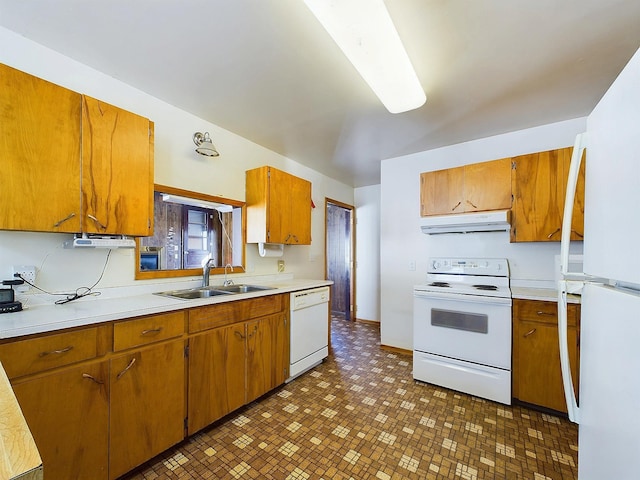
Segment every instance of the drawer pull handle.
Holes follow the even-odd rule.
[[[94,221],[94,222],[100,229],[105,230],[108,228],[100,222],[96,217],[90,214],[87,214],[87,217]]]
[[[523,335],[524,338],[526,338],[535,333],[537,329],[535,328],[533,328],[533,329]]]
[[[143,330],[141,333],[141,336],[143,336],[155,334],[160,333],[162,329],[162,327],[157,327],[159,328]]]
[[[244,339],[246,337],[238,331],[236,331],[238,330],[234,331],[234,334],[240,338],[240,339]]]
[[[69,346],[67,347],[62,349],[45,352],[41,352],[38,357],[43,357],[54,354],[63,354],[68,352],[73,349],[73,346]]]
[[[556,314],[554,313],[539,311],[538,311],[536,312],[538,316],[543,316],[541,315],[548,316],[553,316]]]
[[[451,210],[451,211],[455,211],[461,204],[461,201],[459,201]]]
[[[556,234],[561,231],[561,228],[557,228],[557,229],[548,235],[547,238],[550,239]]]
[[[471,202],[472,201],[466,200],[466,203],[470,205],[474,208],[477,209],[478,207]]]
[[[117,375],[117,379],[120,379],[134,364],[136,360],[135,356],[134,358],[131,359],[131,360],[125,369],[122,371]]]
[[[63,223],[72,218],[75,216],[75,213],[71,213],[66,217],[53,224],[54,227],[58,227]]]
[[[577,236],[581,238],[582,238],[585,236],[579,232],[575,230],[571,230],[572,234],[573,233]]]
[[[96,384],[103,385],[104,383],[105,382],[96,379],[96,378],[89,374],[83,372],[82,377],[90,380],[96,383]]]

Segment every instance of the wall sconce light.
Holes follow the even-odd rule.
[[[197,147],[195,150],[198,153],[205,156],[216,157],[220,155],[213,144],[208,131],[204,133],[199,132],[195,132],[193,136],[193,140]]]

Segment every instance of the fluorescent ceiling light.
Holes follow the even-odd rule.
[[[423,105],[426,100],[426,96],[385,6],[383,0],[304,0],[306,5],[310,9],[387,109],[392,113],[399,113],[415,109]]]

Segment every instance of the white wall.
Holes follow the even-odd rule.
[[[356,318],[360,320],[380,321],[380,185],[375,185],[355,189],[356,249],[356,291],[355,296],[357,308]]]
[[[312,198],[316,205],[324,206],[324,198],[329,197],[348,204],[354,204],[353,188],[323,175],[302,165],[175,107],[84,65],[0,27],[0,45],[7,47],[0,49],[0,62],[79,92],[92,96],[147,117],[155,122],[155,182],[167,185],[238,200],[245,201],[245,170],[268,164],[306,179],[312,182]],[[107,250],[63,250],[62,245],[71,235],[0,231],[0,279],[11,278],[11,265],[35,265],[38,269],[36,283],[46,289],[57,292],[71,290],[81,286],[89,286],[98,280],[106,259]],[[285,246],[286,272],[300,278],[324,278],[324,208],[315,208],[312,213],[312,246]],[[134,254],[132,250],[113,250],[105,272],[98,286],[104,288],[144,283],[134,281]],[[247,272],[256,275],[277,273],[277,258],[260,258],[255,245],[247,245]],[[204,157],[195,153],[191,135],[197,131],[209,131],[221,157],[214,158]],[[0,208],[12,208],[3,204]]]
[[[381,280],[381,344],[411,350],[413,346],[412,329],[412,314],[413,306],[412,287],[425,281],[428,256],[495,257],[508,259],[513,283],[529,281],[553,281],[555,277],[555,255],[559,254],[559,243],[509,243],[509,234],[496,232],[461,235],[454,234],[431,236],[422,234],[419,228],[419,174],[424,172],[574,145],[575,135],[586,129],[586,117],[514,132],[382,161],[380,246]],[[582,242],[573,247],[572,253],[582,253]],[[416,270],[409,269],[415,261]]]

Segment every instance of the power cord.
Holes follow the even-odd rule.
[[[106,257],[102,271],[97,281],[90,287],[78,287],[74,293],[54,293],[47,291],[28,281],[20,273],[15,273],[13,277],[19,278],[32,287],[46,294],[57,296],[65,296],[65,298],[54,301],[55,305],[62,305],[87,296],[97,296],[101,295],[101,292],[95,292],[91,290],[100,282],[104,275],[112,251],[109,250]]]

